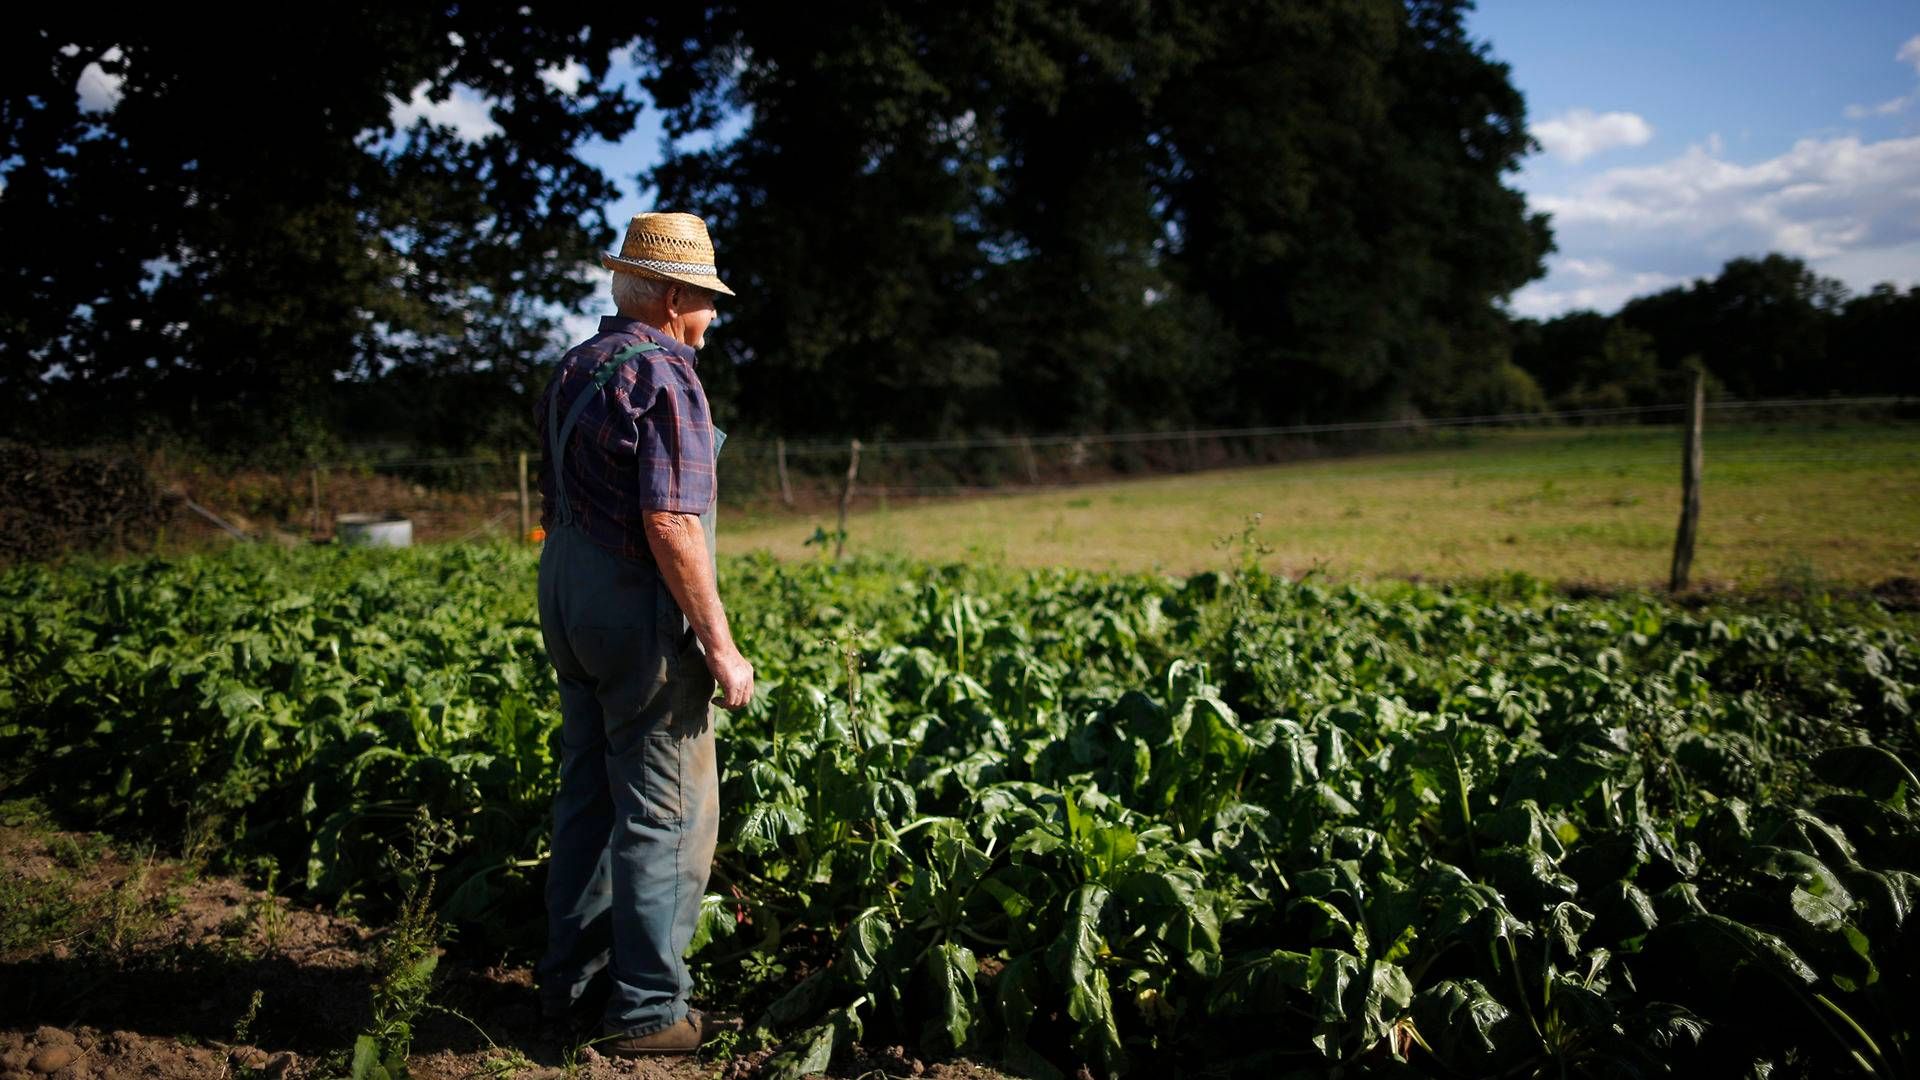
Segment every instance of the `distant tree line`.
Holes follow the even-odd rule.
[[[158,435],[255,455],[332,453],[341,441],[387,440],[447,451],[528,443],[532,399],[561,350],[564,315],[608,309],[595,255],[618,243],[613,182],[578,153],[591,140],[620,140],[651,101],[674,138],[745,122],[739,137],[667,156],[643,177],[660,205],[707,216],[734,288],[701,366],[724,426],[799,437],[1134,429],[1504,410],[1669,391],[1657,382],[1696,354],[1736,393],[1752,386],[1835,386],[1819,357],[1866,356],[1823,330],[1787,340],[1684,292],[1613,320],[1510,324],[1501,300],[1541,273],[1551,231],[1505,181],[1533,145],[1507,68],[1464,32],[1465,0],[962,0],[938,5],[856,0],[828,11],[740,1],[644,10],[520,4],[326,5],[305,11],[291,40],[274,12],[228,13],[221,35],[163,10],[109,19],[44,6],[9,16],[0,62],[0,406],[37,440],[78,443]],[[494,133],[472,140],[424,121],[396,130],[393,103],[467,88],[485,98]],[[1821,316],[1897,341],[1911,298],[1809,299]],[[633,57],[638,84],[614,78],[616,49]]]
[[[1854,296],[1838,281],[1820,276],[1798,259],[1772,253],[1761,258],[1734,258],[1716,276],[1630,300],[1613,316],[1578,310],[1548,320],[1516,319],[1512,328],[1513,360],[1536,384],[1540,408],[1579,409],[1678,403],[1685,398],[1695,367],[1704,369],[1716,394],[1745,399],[1835,395],[1920,395],[1920,286],[1903,291],[1888,283]]]

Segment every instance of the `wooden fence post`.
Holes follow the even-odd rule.
[[[1700,490],[1703,465],[1702,435],[1704,403],[1704,373],[1696,369],[1688,408],[1683,460],[1683,503],[1674,552],[1669,587],[1672,592],[1680,592],[1687,587],[1695,545],[1700,504]]]
[[[310,532],[310,537],[317,538],[321,535],[321,507],[320,500],[319,467],[314,465],[310,470],[310,488],[312,508],[312,526]]]
[[[523,451],[518,453],[518,485],[519,542],[527,542],[531,536],[531,509],[528,476],[528,454]]]
[[[857,475],[861,446],[861,442],[856,438],[850,442],[850,458],[839,506],[838,526],[836,539],[835,560],[839,560],[843,554],[847,533],[847,515]]]
[[[787,466],[785,441],[783,437],[777,439],[776,446],[776,454],[778,477],[783,504],[790,509],[795,504],[790,484]]]
[[[1031,485],[1038,486],[1040,480],[1031,439],[1023,433],[1019,440],[1028,480]]]

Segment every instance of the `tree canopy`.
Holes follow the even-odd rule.
[[[857,0],[828,14],[782,5],[723,3],[647,15],[542,5],[330,6],[304,13],[293,41],[261,15],[217,35],[171,15],[124,22],[38,14],[5,38],[0,94],[0,240],[13,255],[0,305],[0,396],[47,429],[79,440],[155,424],[213,443],[309,445],[331,433],[394,434],[444,447],[526,436],[527,397],[558,350],[562,314],[606,307],[594,255],[617,239],[602,213],[616,189],[577,152],[588,138],[620,139],[651,100],[674,136],[745,122],[738,138],[668,157],[646,176],[661,205],[706,216],[735,289],[702,370],[724,421],[779,434],[872,434],[1229,424],[1502,406],[1539,398],[1510,360],[1501,299],[1541,271],[1549,229],[1504,181],[1531,146],[1510,73],[1463,29],[1464,0],[1121,0],[959,0],[945,5]],[[487,100],[494,133],[471,141],[430,122],[395,130],[393,103],[462,88]],[[89,70],[122,80],[111,108],[84,103],[78,88]],[[613,78],[615,50],[631,50],[638,86]]]
[[[221,13],[234,23],[222,35],[169,11],[132,20],[54,17],[5,35],[0,131],[8,166],[0,199],[0,240],[11,253],[0,298],[0,391],[11,408],[32,407],[83,437],[108,435],[141,418],[174,424],[216,442],[314,434],[339,383],[403,373],[396,386],[431,378],[511,393],[548,349],[556,311],[581,304],[592,290],[579,271],[585,254],[608,239],[600,208],[616,193],[606,178],[574,153],[584,136],[618,137],[632,126],[637,102],[619,88],[600,85],[614,41],[594,27],[508,19],[493,5],[428,9],[374,5],[329,5],[304,12],[291,39],[278,14]],[[390,111],[419,88],[442,97],[461,84],[488,96],[498,135],[471,143],[429,123],[396,132]],[[90,67],[122,83],[110,109],[86,108],[76,88]],[[577,94],[567,94],[540,75],[576,62],[588,69]]]
[[[1523,102],[1502,66],[1464,33],[1460,1],[1336,0],[1319,3],[966,3],[927,8],[872,1],[825,22],[799,10],[744,4],[712,10],[692,51],[739,62],[663,73],[655,95],[689,128],[718,102],[754,118],[737,143],[668,160],[655,173],[665,203],[709,209],[748,280],[729,323],[742,412],[781,431],[1029,429],[1269,422],[1391,408],[1447,408],[1499,385],[1506,359],[1498,300],[1540,272],[1548,229],[1502,181],[1528,149]]]

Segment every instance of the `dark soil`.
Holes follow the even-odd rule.
[[[0,565],[73,550],[126,550],[141,543],[165,522],[168,513],[159,491],[143,464],[125,456],[49,452],[20,443],[0,441]]]
[[[1890,611],[1920,611],[1920,579],[1903,576],[1888,579],[1873,587],[1871,591],[1874,597]]]
[[[17,813],[0,830],[0,1080],[104,1080],[108,1078],[325,1077],[345,1075],[354,1040],[370,1023],[371,956],[377,932],[339,915],[299,906],[228,878],[200,874],[182,862],[123,850],[97,834],[61,832]],[[444,958],[431,1012],[416,1023],[409,1072],[422,1080],[474,1077],[641,1077],[650,1080],[753,1080],[772,1052],[632,1061],[605,1058],[541,1021],[529,969],[521,965],[470,966],[451,956]],[[850,1077],[929,1077],[941,1080],[1002,1080],[1007,1074],[970,1060],[920,1061],[908,1047],[854,1048],[839,1056],[832,1075]],[[716,1016],[727,1020],[724,1006],[705,1003]]]

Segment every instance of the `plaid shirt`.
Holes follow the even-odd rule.
[[[716,498],[716,442],[707,400],[695,368],[695,351],[640,321],[607,315],[595,335],[571,349],[558,364],[534,412],[543,455],[539,476],[542,526],[551,530],[554,516],[548,397],[558,394],[557,415],[562,424],[582,388],[590,388],[593,371],[628,346],[644,340],[664,346],[633,359],[585,407],[564,449],[565,487],[574,522],[598,545],[628,558],[652,558],[642,527],[642,510],[705,514]]]

